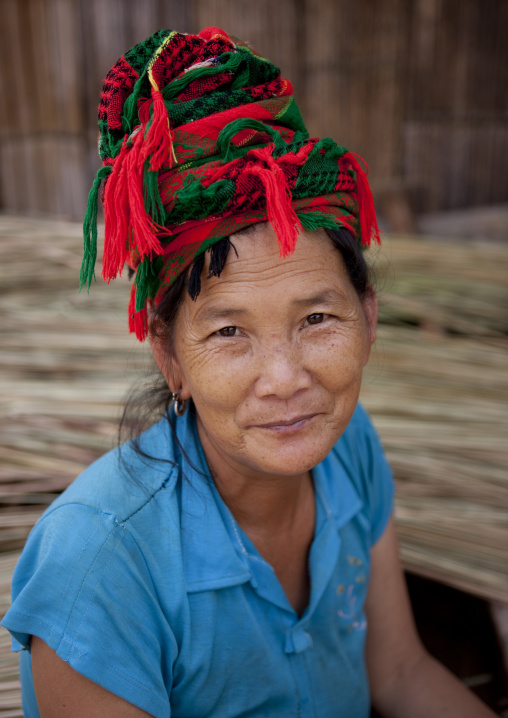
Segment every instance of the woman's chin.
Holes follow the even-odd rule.
[[[252,468],[257,469],[261,472],[284,476],[297,475],[304,473],[312,469],[325,458],[339,438],[335,431],[306,431],[304,426],[300,431],[294,429],[287,432],[283,426],[280,430],[277,426],[269,431],[263,430],[253,433],[246,445],[251,458],[249,462]]]

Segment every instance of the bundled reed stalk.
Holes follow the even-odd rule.
[[[367,368],[361,398],[373,416],[397,480],[396,520],[405,568],[488,599],[508,603],[508,408],[508,249],[506,245],[458,243],[449,241],[398,237],[385,239],[382,252],[374,259],[381,304],[379,333],[373,358]]]
[[[405,568],[490,599],[508,603],[508,412],[508,337],[508,247],[405,238],[385,239],[383,249],[372,256],[379,286],[381,309],[378,341],[366,373],[361,396],[380,433],[397,481],[396,518]],[[19,551],[39,514],[87,464],[114,445],[121,404],[129,386],[151,365],[147,349],[128,334],[125,319],[130,287],[126,277],[106,287],[100,278],[89,294],[76,292],[81,255],[81,234],[79,225],[6,217],[0,218],[0,495],[0,613],[8,607],[10,576]],[[20,716],[16,658],[9,656],[7,635],[0,633],[0,715]]]

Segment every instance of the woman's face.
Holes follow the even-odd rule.
[[[357,403],[363,368],[374,340],[377,311],[375,296],[371,291],[362,303],[349,280],[340,255],[324,231],[305,231],[299,236],[294,254],[281,259],[276,237],[270,224],[263,224],[248,232],[231,237],[238,254],[231,250],[222,276],[204,279],[201,292],[195,302],[186,294],[176,320],[172,356],[166,346],[153,340],[154,355],[172,390],[181,389],[182,398],[192,397],[198,414],[198,430],[208,461],[217,473],[226,468],[244,475],[298,475],[316,466],[328,453],[346,428]]]

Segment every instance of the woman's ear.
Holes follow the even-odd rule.
[[[366,350],[364,360],[364,366],[366,365],[370,356],[371,348],[376,339],[376,333],[378,317],[378,303],[376,294],[373,287],[369,286],[362,302],[363,309],[366,322]]]
[[[191,395],[179,362],[175,353],[170,347],[168,337],[155,326],[151,323],[148,335],[151,349],[156,363],[167,383],[170,390],[175,393],[180,392],[181,400],[189,399]]]

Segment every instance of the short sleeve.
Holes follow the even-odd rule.
[[[393,512],[395,488],[392,470],[386,458],[377,432],[368,414],[363,407],[359,404],[348,427],[339,444],[344,440],[351,467],[354,467],[351,474],[364,505],[364,510],[368,517],[370,528],[370,541],[371,545],[377,542],[383,533]]]
[[[368,474],[371,479],[370,486],[369,508],[371,520],[371,544],[376,543],[383,533],[393,512],[395,488],[392,470],[386,458],[377,432],[369,420],[370,429],[367,433],[367,454],[369,465]]]
[[[29,648],[30,635],[36,635],[42,639],[78,672],[110,691],[158,718],[170,716],[169,693],[171,686],[171,668],[177,649],[176,642],[161,612],[152,579],[138,545],[126,526],[112,516],[84,505],[66,504],[51,511],[42,518],[32,532],[13,576],[12,591],[12,605],[1,624],[12,633],[14,650]]]

